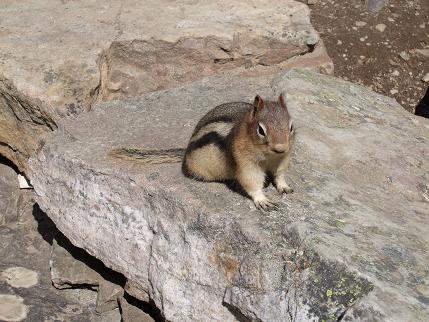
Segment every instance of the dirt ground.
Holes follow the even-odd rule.
[[[301,2],[315,2],[314,6],[310,4],[312,24],[320,34],[334,63],[335,75],[344,79],[367,86],[380,93],[394,98],[407,110],[414,113],[415,107],[421,100],[428,89],[429,83],[422,80],[429,71],[429,0],[390,0],[379,12],[372,12],[368,9],[365,0],[301,0]]]

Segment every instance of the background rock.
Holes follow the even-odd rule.
[[[0,163],[0,225],[11,224],[17,222],[18,218],[19,211],[18,211],[20,202],[22,202],[20,190],[18,186],[17,173],[10,167],[4,164]]]
[[[98,286],[103,279],[100,274],[89,267],[83,262],[75,259],[67,250],[62,247],[54,240],[50,262],[51,279],[54,286],[59,289],[84,286],[88,287],[93,286]]]
[[[24,267],[10,267],[1,272],[0,273],[0,280],[3,280],[11,286],[17,288],[28,288],[33,286],[38,283],[38,274],[34,271]]]
[[[150,300],[149,296],[146,290],[141,287],[138,283],[133,282],[133,281],[128,279],[124,287],[124,290],[131,296],[141,301],[149,302]]]
[[[97,298],[96,306],[96,310],[98,313],[102,313],[113,310],[118,308],[118,300],[123,297],[124,293],[124,289],[120,286],[116,284],[107,281],[103,281],[99,283]]]
[[[64,116],[75,115],[92,107],[94,101],[111,99],[174,86],[222,71],[238,68],[260,67],[261,72],[273,73],[280,68],[296,65],[332,70],[332,65],[320,41],[313,54],[306,44],[307,37],[316,33],[310,23],[308,6],[291,0],[214,1],[198,0],[194,1],[184,0],[172,2],[167,0],[141,2],[132,0],[116,1],[92,0],[67,1],[58,3],[46,0],[25,0],[21,1],[3,1],[0,5],[0,98],[0,154],[13,161],[21,171],[26,172],[27,157],[38,147],[38,140],[46,133],[55,129],[59,120]]]
[[[100,302],[100,307],[107,301],[109,301],[107,294],[110,290],[114,293],[113,289],[117,289],[107,280],[111,280],[123,285],[117,285],[120,289],[125,283],[125,279],[119,274],[110,270],[104,266],[102,262],[91,256],[81,249],[74,246],[62,235],[58,234],[53,241],[50,262],[51,279],[54,286],[59,289],[75,287],[85,287],[97,289],[103,283],[103,291],[101,297],[98,302]]]
[[[24,299],[17,296],[4,294],[0,294],[0,318],[5,321],[12,321],[12,322],[24,320],[27,316],[29,309],[29,307],[24,304]]]
[[[154,322],[155,320],[149,315],[135,306],[130,304],[125,298],[121,298],[119,301],[121,309],[122,315],[122,322],[133,322],[137,321],[142,322]]]
[[[218,76],[175,89],[150,93],[137,99],[103,104],[86,115],[65,121],[30,163],[32,180],[40,205],[75,245],[86,249],[113,269],[122,273],[146,292],[167,320],[230,321],[240,317],[265,321],[281,321],[319,319],[375,319],[387,321],[424,321],[428,314],[428,234],[429,186],[428,150],[429,126],[428,120],[408,114],[393,100],[356,85],[330,77],[303,71],[293,71],[277,77],[265,76],[257,78]],[[295,119],[297,135],[293,165],[287,176],[296,192],[282,199],[279,211],[268,213],[257,212],[250,201],[221,184],[198,182],[182,177],[179,164],[152,165],[148,166],[109,157],[109,150],[120,147],[165,148],[184,147],[196,122],[210,108],[227,101],[252,101],[255,94],[273,98],[284,90],[288,94],[287,102]],[[277,201],[281,198],[269,187],[267,194]]]
[[[121,314],[118,308],[114,310],[102,313],[101,316],[100,322],[122,322]]]
[[[14,216],[12,220],[0,226],[0,321],[9,320],[12,313],[17,320],[34,321],[44,321],[48,317],[54,320],[67,321],[83,321],[100,322],[101,317],[95,314],[96,292],[82,289],[71,289],[60,291],[53,287],[50,277],[49,266],[52,238],[58,231],[50,220],[34,205],[33,192],[29,190],[21,190],[19,194],[14,196],[18,199],[10,203],[14,205]],[[9,169],[13,179],[13,184],[16,190],[17,184],[15,171]],[[0,179],[0,193],[7,190]],[[37,280],[35,277],[37,271]],[[1,198],[0,202],[5,199]]]

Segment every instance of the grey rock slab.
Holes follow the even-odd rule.
[[[0,225],[11,224],[16,223],[18,220],[20,204],[20,197],[21,193],[18,186],[17,173],[10,167],[0,162]]]
[[[138,307],[131,304],[124,298],[120,298],[119,301],[120,306],[121,310],[121,314],[122,322],[133,322],[137,321],[142,322],[153,322],[155,321],[150,315],[146,313]]]
[[[58,290],[53,286],[50,278],[49,265],[52,237],[57,231],[55,227],[46,215],[42,214],[32,199],[32,191],[22,190],[18,202],[18,220],[13,224],[0,225],[0,321],[20,320],[29,321],[45,321],[48,317],[53,321],[88,321],[97,318],[95,307],[97,293],[93,291],[77,289]],[[16,173],[13,178],[16,180]]]
[[[96,306],[96,310],[98,313],[102,313],[113,310],[118,308],[118,299],[124,296],[124,289],[120,286],[116,284],[106,281],[102,281],[99,283],[98,290]]]
[[[95,319],[92,321],[97,322],[119,322],[123,321],[121,317],[121,313],[120,313],[119,309],[113,309],[115,310],[108,311],[101,314],[99,319]],[[133,320],[136,322],[140,322],[140,320]]]
[[[61,247],[54,238],[52,249],[51,258],[49,262],[51,274],[51,279],[54,286],[59,289],[68,288],[79,286],[98,286],[103,279],[101,275],[83,262],[74,258],[65,248]]]
[[[1,1],[0,9],[0,153],[15,163],[21,171],[26,172],[28,156],[37,148],[39,139],[56,128],[59,120],[65,116],[74,115],[90,108],[95,101],[130,95],[172,86],[233,68],[259,65],[270,72],[273,64],[281,64],[280,69],[291,65],[323,66],[332,71],[332,64],[321,42],[318,47],[319,54],[310,53],[305,41],[309,34],[317,34],[310,22],[307,5],[291,0],[250,1],[236,0],[210,1],[206,0],[154,1],[140,1],[84,0],[55,2],[47,0],[25,0],[20,1]]]
[[[85,249],[144,290],[166,319],[172,321],[230,321],[246,318],[263,321],[344,320],[425,321],[429,313],[428,247],[429,179],[429,121],[408,113],[394,100],[345,81],[303,70],[293,70],[285,74],[249,78],[225,76],[211,77],[189,85],[169,90],[150,93],[135,99],[101,104],[91,112],[63,122],[57,131],[30,161],[31,177],[41,207],[74,244]],[[257,211],[250,200],[230,190],[224,184],[199,182],[183,177],[179,164],[145,165],[109,157],[110,150],[118,147],[152,148],[185,147],[195,125],[201,116],[218,104],[236,100],[251,102],[256,94],[273,99],[282,91],[287,93],[287,103],[294,119],[297,136],[292,165],[286,176],[296,192],[281,198],[271,186],[267,188],[268,196],[280,202],[280,211],[265,213]]]
[[[97,289],[100,293],[97,300],[97,310],[104,311],[103,306],[110,306],[109,302],[122,295],[124,289],[121,285],[126,284],[123,276],[112,271],[104,266],[102,262],[91,256],[82,249],[75,247],[59,232],[53,240],[52,247],[51,257],[49,262],[51,274],[51,279],[54,286],[59,289],[75,287],[88,287],[92,289]]]
[[[128,279],[124,287],[125,292],[135,298],[141,301],[148,302],[150,301],[149,295],[148,295],[147,291],[140,286],[140,284],[136,283],[131,280]]]

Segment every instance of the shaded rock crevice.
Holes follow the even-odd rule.
[[[55,121],[47,110],[39,103],[26,97],[9,81],[5,79],[0,79],[0,154],[7,158],[15,164],[21,172],[26,172],[27,168],[27,160],[37,147],[38,143],[37,138],[55,129],[57,126]]]

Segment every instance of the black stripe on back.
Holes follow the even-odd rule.
[[[200,138],[190,143],[187,149],[187,153],[189,153],[193,151],[208,145],[210,144],[214,144],[216,146],[222,151],[226,152],[228,148],[228,135],[227,137],[223,137],[218,133],[214,131],[213,131],[204,135]]]

